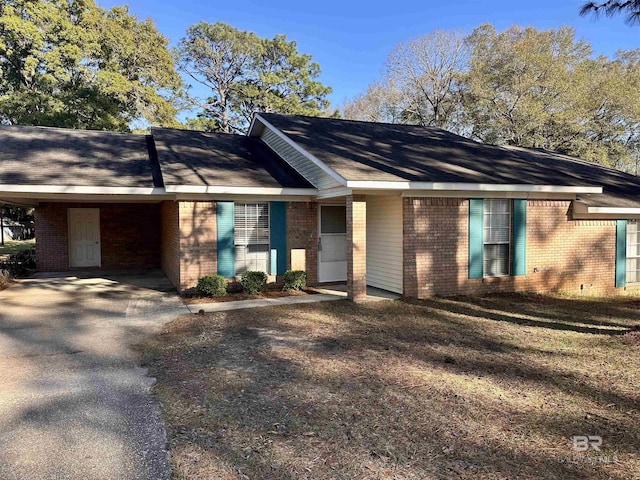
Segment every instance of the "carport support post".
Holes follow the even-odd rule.
[[[0,204],[0,245],[4,246],[5,245],[4,232],[4,204]]]
[[[362,195],[348,195],[346,199],[347,233],[347,289],[348,299],[356,302],[366,300],[366,196]]]

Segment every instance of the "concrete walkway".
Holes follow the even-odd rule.
[[[216,312],[242,309],[266,307],[280,305],[304,304],[328,301],[344,300],[347,294],[341,295],[327,293],[323,294],[318,294],[302,296],[295,296],[271,298],[242,300],[236,301],[207,303],[187,305],[190,313],[199,313],[200,311],[209,312]]]
[[[316,294],[302,296],[294,296],[273,298],[257,299],[223,302],[205,303],[188,305],[188,308],[191,313],[207,312],[216,312],[242,309],[266,307],[280,305],[306,304],[329,301],[344,300],[347,298],[346,286],[342,285],[335,285],[331,286],[309,288]],[[396,294],[375,288],[371,287],[367,287],[367,301],[397,300],[401,296]]]
[[[135,275],[103,275],[94,279],[95,272],[86,275],[70,274],[24,280],[0,293],[0,478],[4,480],[25,479],[170,479],[170,464],[166,450],[166,436],[159,408],[150,394],[152,380],[147,376],[131,346],[160,330],[165,323],[188,311],[160,271]]]

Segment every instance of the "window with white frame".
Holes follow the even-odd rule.
[[[510,255],[511,233],[511,201],[507,199],[485,199],[484,204],[484,255],[483,276],[487,277],[502,276],[506,276],[510,274]]]
[[[640,283],[640,239],[638,233],[638,222],[635,220],[627,220],[627,236],[626,259],[626,283]]]
[[[234,214],[234,224],[236,259],[236,275],[241,274],[246,271],[258,271],[269,272],[270,240],[269,203],[235,203]]]

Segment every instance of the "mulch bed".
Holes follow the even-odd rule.
[[[230,293],[226,295],[218,297],[211,297],[183,296],[183,302],[188,305],[208,303],[231,302],[245,300],[252,300],[270,298],[277,298],[293,296],[303,296],[317,294],[318,292],[311,290],[294,291],[268,290],[259,295],[250,295],[242,292],[234,293]]]

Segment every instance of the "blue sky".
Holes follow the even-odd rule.
[[[478,25],[488,22],[502,30],[512,25],[533,26],[543,29],[569,25],[575,27],[578,37],[590,41],[596,54],[613,55],[617,50],[640,48],[640,26],[630,27],[624,24],[622,17],[594,19],[590,17],[580,17],[578,11],[584,0],[543,0],[527,2],[501,0],[487,1],[454,1],[402,0],[378,1],[326,0],[319,3],[302,0],[225,1],[215,0],[131,0],[127,1],[97,0],[104,7],[128,4],[131,12],[142,18],[153,18],[159,29],[174,44],[182,37],[189,26],[200,21],[225,22],[241,29],[253,31],[266,38],[281,33],[296,41],[300,52],[311,54],[322,68],[321,81],[334,89],[330,99],[335,106],[363,91],[381,72],[388,52],[400,42],[437,29],[458,29],[469,32]]]

